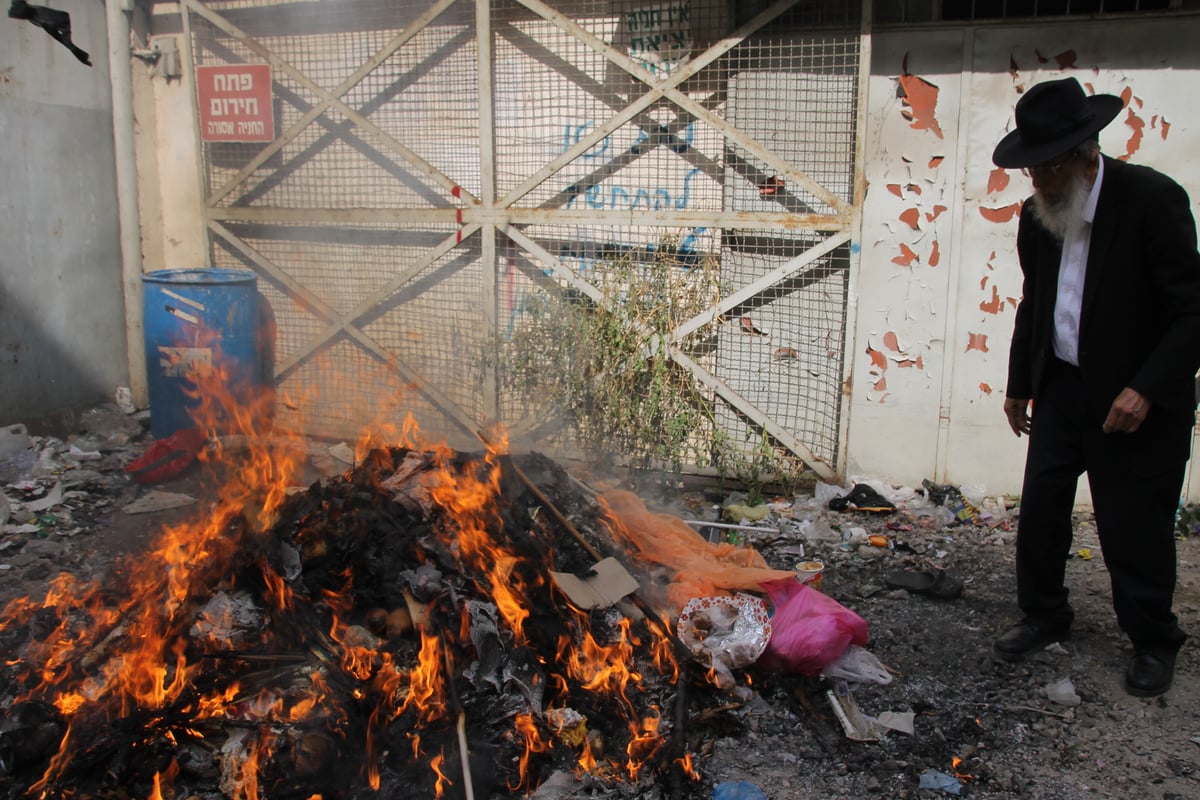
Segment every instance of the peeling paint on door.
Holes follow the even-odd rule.
[[[1020,210],[1020,203],[1014,203],[997,208],[991,208],[980,206],[979,211],[982,217],[986,220],[993,223],[1004,224],[1011,222],[1015,217],[1019,216]]]
[[[901,254],[893,258],[892,262],[901,266],[906,267],[911,266],[914,261],[918,260],[917,254],[906,244],[900,242],[899,247]]]
[[[908,59],[906,55],[902,63],[902,74],[897,78],[903,106],[901,112],[905,119],[909,120],[912,128],[919,130],[931,130],[939,139],[944,137],[937,119],[936,110],[939,92],[939,88],[931,82],[908,72]]]

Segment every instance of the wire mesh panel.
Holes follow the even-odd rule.
[[[497,86],[497,193],[529,240],[513,242],[508,260],[510,274],[519,274],[505,327],[516,332],[510,351],[529,351],[540,329],[550,360],[517,359],[506,383],[509,416],[528,413],[534,442],[549,430],[585,436],[599,396],[626,409],[608,408],[608,443],[628,455],[731,472],[788,471],[806,461],[837,469],[850,254],[847,234],[853,217],[859,52],[857,20],[839,4],[831,27],[829,3],[744,4],[603,2],[563,5],[552,15],[540,2],[493,3]],[[678,394],[673,375],[634,370],[627,339],[606,339],[605,304],[615,307],[633,336],[641,325],[642,356],[668,360],[695,388],[687,404],[666,410],[654,395],[656,377]],[[559,358],[560,343],[574,336],[589,348],[607,350],[607,358]],[[532,299],[556,286],[563,299],[551,311]],[[521,405],[539,398],[554,397],[553,411]],[[674,435],[675,426],[689,426],[691,436]],[[541,276],[533,274],[550,261],[557,265]],[[566,329],[557,314],[575,318]],[[623,439],[640,436],[640,448]]]
[[[268,143],[205,143],[204,154],[214,265],[247,267],[262,272],[278,329],[276,376],[281,390],[280,417],[317,431],[356,431],[412,411],[434,436],[466,432],[485,415],[479,390],[463,379],[463,356],[487,337],[476,310],[482,305],[478,237],[463,229],[457,209],[480,191],[478,60],[472,3],[415,4],[355,0],[339,4],[252,2],[188,4],[194,59],[199,67],[215,64],[268,64],[271,68],[276,138]],[[414,219],[407,209],[439,210],[443,213]]]
[[[498,416],[516,437],[542,449],[587,450],[685,469],[788,471],[804,461],[831,476],[838,460],[860,73],[857,13],[829,0],[733,3],[715,0],[496,0],[483,7],[463,0],[429,3],[352,0],[336,4],[185,0],[196,65],[267,64],[271,70],[275,133],[270,142],[205,142],[204,169],[214,263],[259,271],[278,325],[277,372],[284,415],[294,412],[311,429],[351,429],[413,413],[427,432],[467,435]]]

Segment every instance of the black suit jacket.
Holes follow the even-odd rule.
[[[1186,191],[1170,178],[1154,170],[1104,157],[1104,174],[1092,230],[1080,319],[1079,366],[1096,426],[1102,424],[1115,397],[1128,385],[1147,397],[1152,404],[1151,414],[1192,415],[1196,404],[1195,376],[1200,364],[1200,265],[1196,229]],[[1023,206],[1018,233],[1018,252],[1024,280],[1010,351],[1007,397],[1035,400],[1048,361],[1053,358],[1053,319],[1062,246],[1038,220],[1028,199]]]

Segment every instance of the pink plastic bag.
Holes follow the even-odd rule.
[[[850,644],[865,645],[868,640],[868,624],[864,619],[821,592],[790,578],[762,583],[774,606],[774,613],[771,619],[772,635],[763,654],[756,663],[766,669],[815,676],[825,667],[839,658]]]

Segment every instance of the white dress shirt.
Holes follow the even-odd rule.
[[[1094,217],[1104,173],[1103,158],[1099,158],[1099,168],[1087,200],[1082,210],[1079,223],[1070,227],[1064,238],[1059,272],[1054,320],[1053,348],[1057,357],[1074,365],[1079,366],[1078,344],[1082,299]]]

